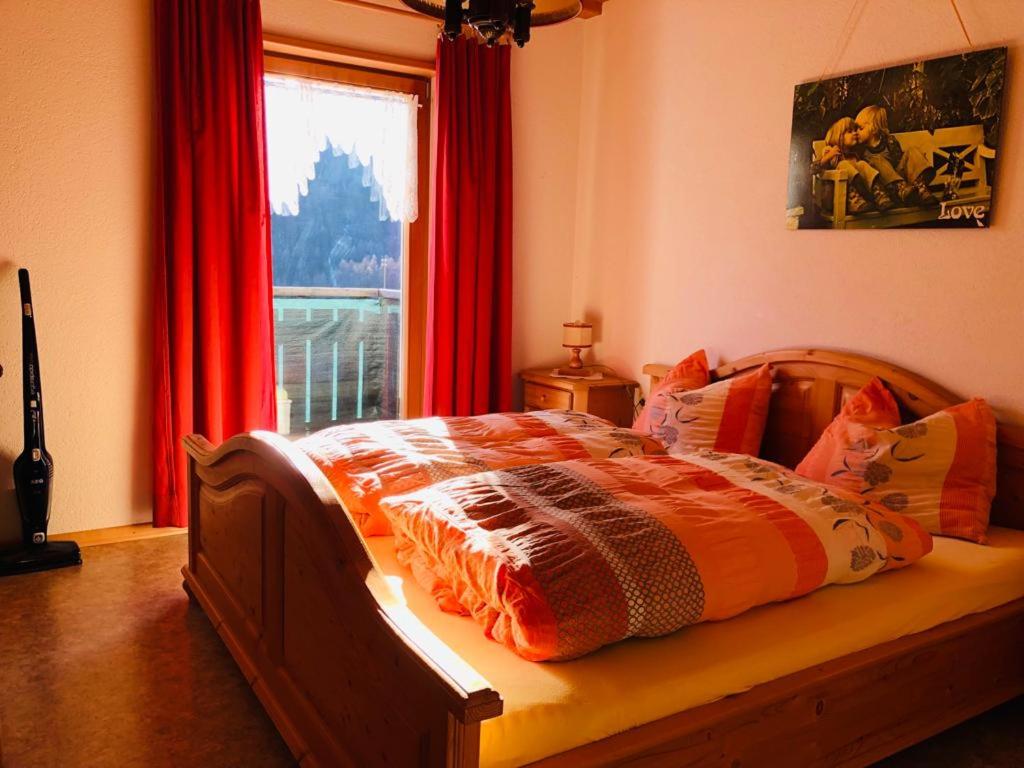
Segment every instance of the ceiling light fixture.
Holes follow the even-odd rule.
[[[464,25],[468,25],[489,45],[497,44],[504,36],[510,34],[515,43],[521,47],[530,40],[530,32],[533,27],[549,25],[568,20],[578,15],[582,9],[581,0],[401,0],[405,5],[416,11],[444,21],[443,33],[450,41],[458,37]]]

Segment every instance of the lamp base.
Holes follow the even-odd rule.
[[[582,347],[566,347],[571,350],[569,366],[559,370],[566,371],[581,371],[585,370],[581,355]],[[586,374],[578,373],[568,373],[563,375],[581,376]]]
[[[0,554],[0,577],[49,570],[68,566],[81,565],[82,561],[79,545],[72,541],[55,541],[37,545],[25,546],[15,551]]]
[[[560,367],[553,370],[554,375],[569,378],[592,379],[598,379],[603,378],[603,374],[599,371],[594,371],[587,367],[576,368],[566,367]]]

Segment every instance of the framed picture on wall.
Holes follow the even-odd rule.
[[[989,227],[997,172],[1000,120],[1008,49],[1001,47],[922,61],[798,85],[794,97],[786,226],[792,229],[822,228],[841,229],[928,227]]]

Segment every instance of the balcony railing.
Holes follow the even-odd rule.
[[[399,412],[399,371],[401,312],[400,291],[386,289],[274,287],[274,308],[279,417],[279,431],[294,435],[306,434],[334,424],[397,417]]]

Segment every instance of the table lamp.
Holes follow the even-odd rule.
[[[568,367],[558,368],[557,373],[563,376],[589,376],[589,371],[583,367],[580,350],[592,347],[592,324],[579,321],[563,323],[563,335],[562,346],[571,350],[571,357]]]

